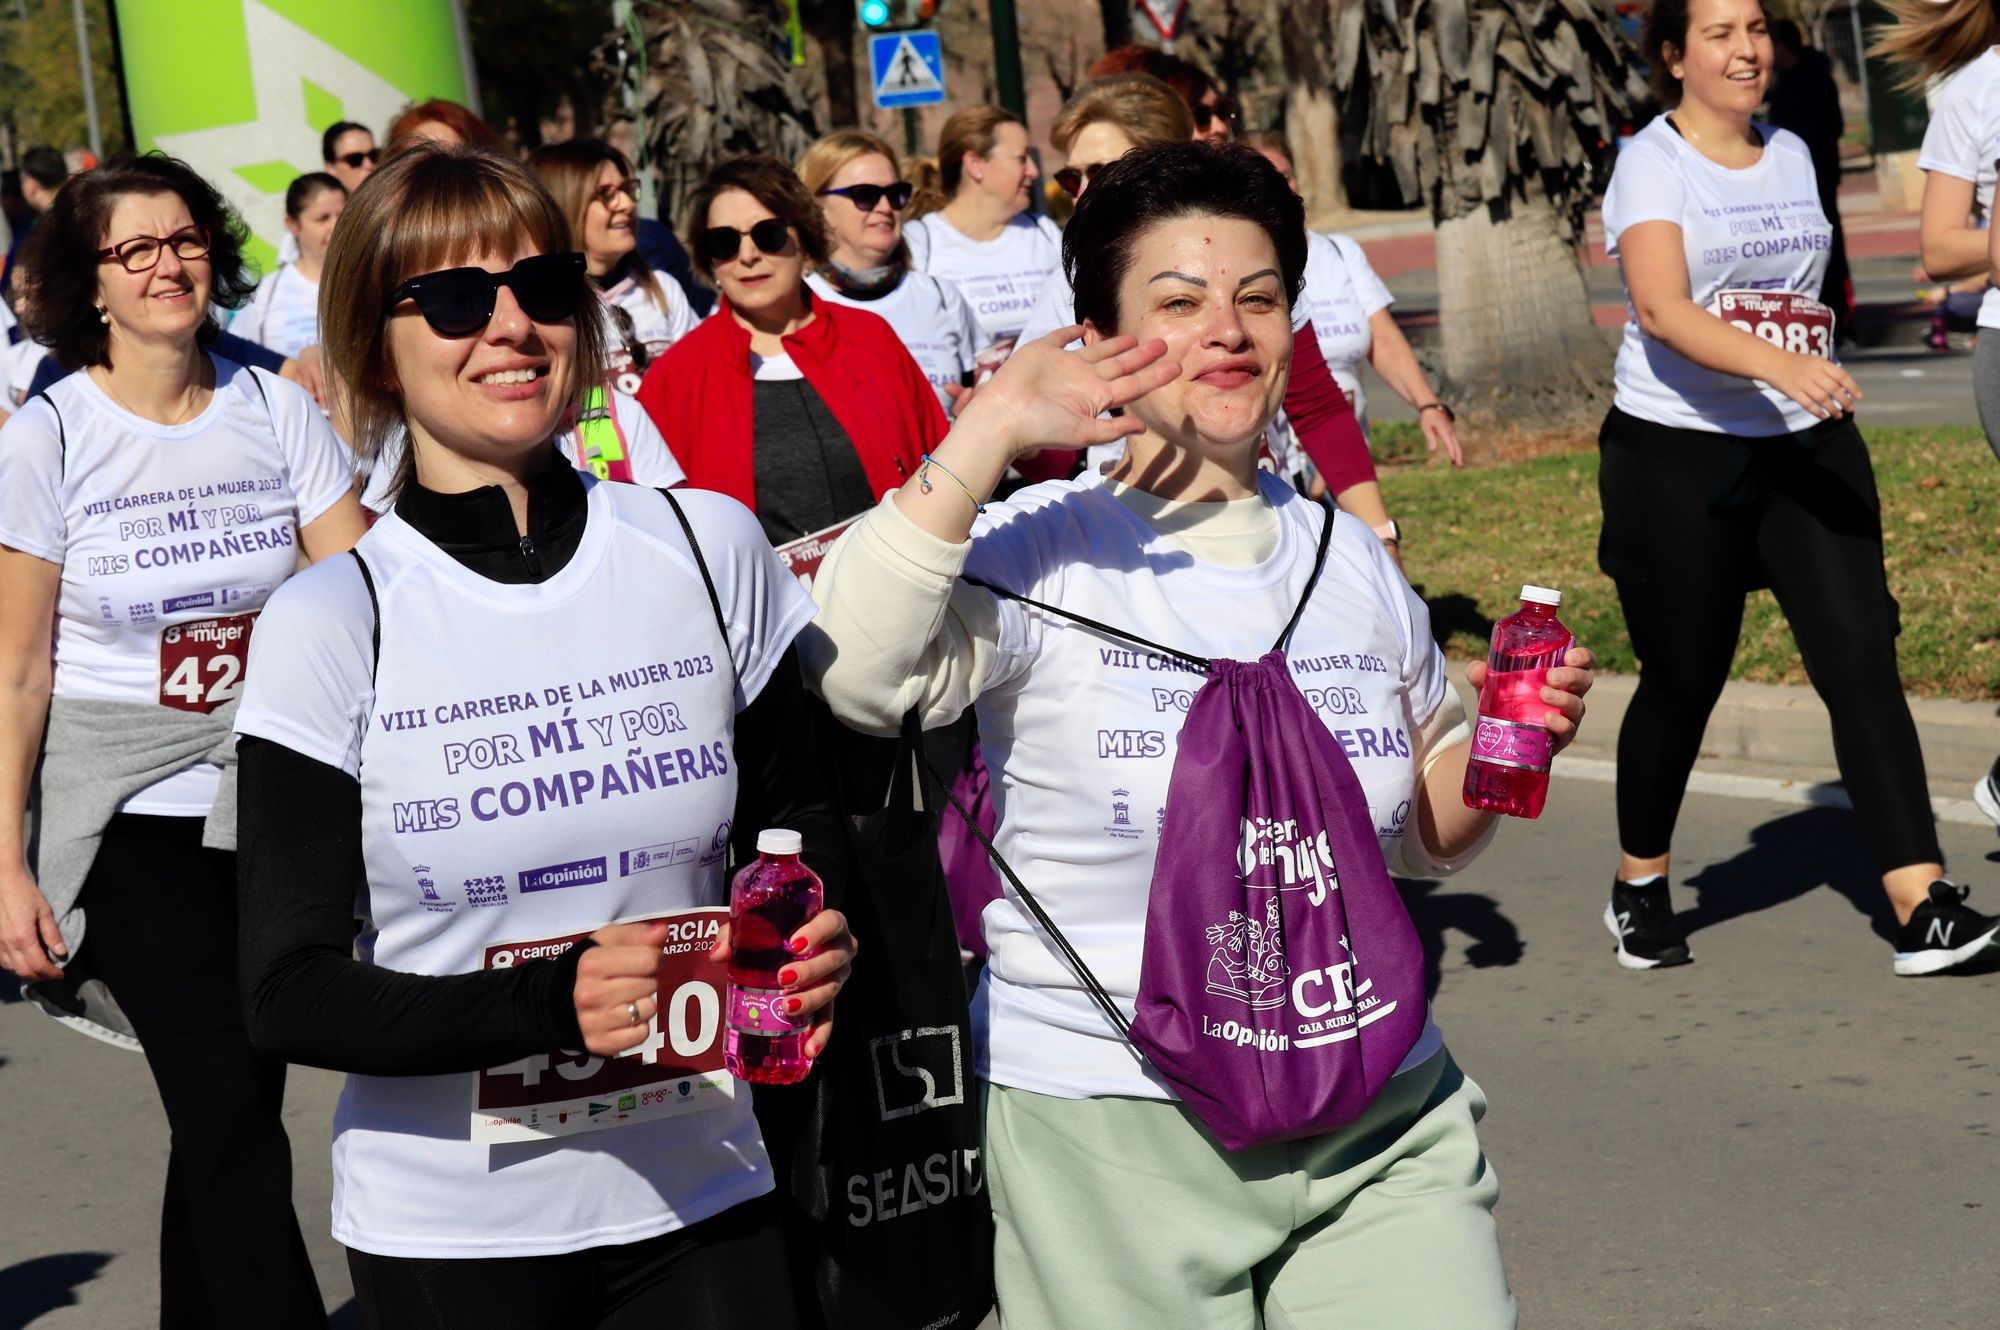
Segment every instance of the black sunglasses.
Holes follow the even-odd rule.
[[[1221,120],[1233,133],[1238,125],[1239,109],[1234,100],[1226,97],[1220,99],[1216,105],[1195,104],[1191,107],[1197,130],[1205,133],[1216,120]]]
[[[1099,170],[1110,163],[1098,163],[1082,168],[1067,166],[1059,169],[1053,173],[1053,177],[1058,185],[1072,198],[1079,197],[1086,183],[1092,179]]]
[[[695,237],[698,254],[711,268],[735,259],[740,255],[742,239],[746,234],[759,251],[767,255],[783,254],[790,242],[789,228],[783,219],[772,217],[754,224],[747,232],[730,227],[709,227]]]
[[[460,267],[421,275],[403,282],[389,295],[392,308],[406,298],[414,301],[430,327],[441,336],[460,339],[480,332],[492,318],[500,286],[510,287],[523,312],[538,323],[558,323],[575,316],[588,294],[585,257],[580,252],[537,256],[521,260],[505,273],[473,267]]]
[[[350,169],[358,170],[363,164],[372,164],[379,161],[380,149],[370,149],[372,150],[352,152],[338,155],[330,160],[329,164],[338,163],[343,164]]]
[[[883,198],[887,197],[893,210],[900,211],[908,206],[914,194],[914,186],[909,182],[899,180],[889,185],[859,184],[838,188],[820,190],[820,196],[835,195],[847,198],[863,213],[872,212]]]

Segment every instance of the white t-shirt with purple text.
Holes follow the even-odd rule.
[[[1691,300],[1708,309],[1722,291],[1743,289],[1817,296],[1828,260],[1832,231],[1819,201],[1817,181],[1808,148],[1795,134],[1758,124],[1765,146],[1757,162],[1737,170],[1716,164],[1685,141],[1662,114],[1634,136],[1620,154],[1602,204],[1607,253],[1617,260],[1620,238],[1631,226],[1666,221],[1681,228]],[[1644,332],[1628,297],[1628,312],[1615,370],[1616,405],[1627,414],[1666,426],[1764,438],[1809,429],[1819,420],[1780,392],[1750,379],[1700,367]]]

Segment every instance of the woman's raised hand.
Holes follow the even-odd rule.
[[[1127,405],[1179,376],[1179,363],[1165,360],[1167,345],[1158,339],[1142,345],[1126,335],[1091,343],[1073,351],[1063,349],[1085,331],[1074,324],[1019,346],[958,416],[959,427],[972,424],[1007,448],[1008,459],[1046,447],[1080,448],[1109,443],[1144,431],[1141,422],[1127,417],[1104,418],[1104,412]]]

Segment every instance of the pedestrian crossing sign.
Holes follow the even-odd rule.
[[[937,32],[929,30],[908,30],[870,36],[870,55],[874,103],[881,109],[893,109],[938,103],[945,100],[945,82],[941,42]]]

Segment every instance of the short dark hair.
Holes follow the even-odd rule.
[[[1779,19],[1767,23],[1768,34],[1775,45],[1780,46],[1795,54],[1803,53],[1804,41],[1802,32],[1798,24],[1790,20]]]
[[[310,172],[295,178],[286,192],[285,205],[287,217],[296,221],[312,199],[322,192],[331,191],[346,193],[345,186],[336,178],[324,172]]]
[[[695,266],[703,277],[713,281],[713,270],[698,242],[700,233],[708,228],[709,211],[717,197],[732,189],[747,193],[795,231],[810,268],[828,263],[831,251],[822,210],[790,164],[772,156],[756,155],[732,159],[716,165],[692,194],[686,211],[685,240]]]
[[[68,180],[71,174],[63,154],[52,147],[39,146],[29,149],[21,156],[20,169],[24,177],[35,181],[46,189],[57,190]]]
[[[78,175],[59,191],[49,210],[32,231],[23,252],[19,277],[30,299],[28,334],[51,349],[64,369],[71,370],[108,363],[109,328],[98,317],[99,251],[115,240],[104,234],[117,199],[129,195],[176,195],[185,204],[194,223],[208,228],[212,305],[228,309],[242,308],[257,287],[245,268],[243,254],[248,235],[239,217],[211,184],[182,160],[154,152],[115,159],[103,167]],[[207,345],[221,330],[211,314],[196,333],[200,342]]]
[[[322,161],[328,163],[335,161],[335,148],[340,138],[349,132],[358,131],[366,133],[373,139],[373,132],[367,126],[354,122],[342,120],[325,129],[322,139]]]
[[[1246,220],[1265,230],[1275,247],[1286,301],[1295,305],[1302,288],[1308,252],[1303,203],[1263,155],[1243,144],[1183,141],[1140,146],[1101,168],[1091,180],[1062,236],[1063,266],[1075,296],[1075,317],[1109,335],[1119,327],[1118,291],[1131,263],[1137,236],[1153,225],[1189,216],[1213,216]]]

